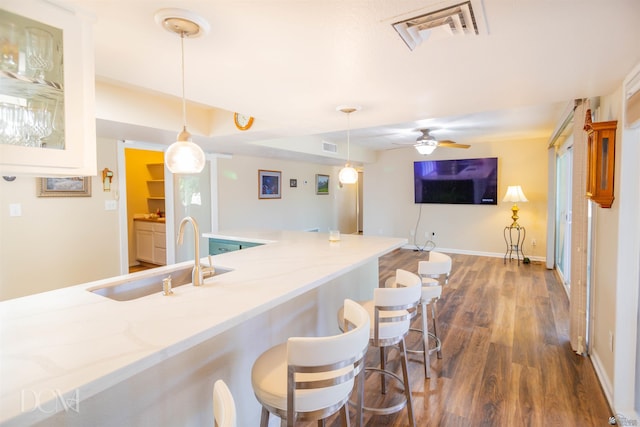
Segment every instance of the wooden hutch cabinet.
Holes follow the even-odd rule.
[[[586,196],[604,208],[610,208],[614,199],[615,146],[615,140],[617,125],[617,121],[595,122],[591,122],[591,113],[589,109],[586,115],[586,119],[584,129],[588,135],[587,160],[587,173]]]

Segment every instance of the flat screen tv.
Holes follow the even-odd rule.
[[[415,203],[464,204],[497,205],[497,190],[498,158],[461,159],[451,160],[427,160],[414,162],[414,181]]]

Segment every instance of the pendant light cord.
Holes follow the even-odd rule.
[[[181,62],[182,84],[182,101],[183,123],[183,127],[186,131],[186,110],[185,87],[185,72],[184,39],[184,32],[180,32],[181,44]]]
[[[351,112],[348,112],[347,115],[348,126],[347,131],[347,140],[348,144],[347,149],[347,164],[349,164],[350,160],[350,116]]]

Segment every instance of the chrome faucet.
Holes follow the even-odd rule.
[[[209,266],[202,266],[200,263],[200,258],[199,241],[200,237],[199,228],[197,222],[194,218],[187,216],[180,221],[177,243],[179,245],[183,244],[184,228],[186,223],[191,223],[194,230],[194,267],[192,271],[192,283],[194,286],[198,286],[202,285],[204,277],[212,276],[215,272],[210,255],[209,256]]]

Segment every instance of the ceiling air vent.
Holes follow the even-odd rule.
[[[323,152],[333,153],[337,153],[337,145],[335,144],[324,141],[322,143],[322,148]]]
[[[392,24],[394,28],[409,48],[410,50],[414,50],[420,44],[428,39],[435,40],[450,37],[466,36],[479,34],[477,23],[472,6],[471,1],[456,4],[449,7],[414,17]]]

